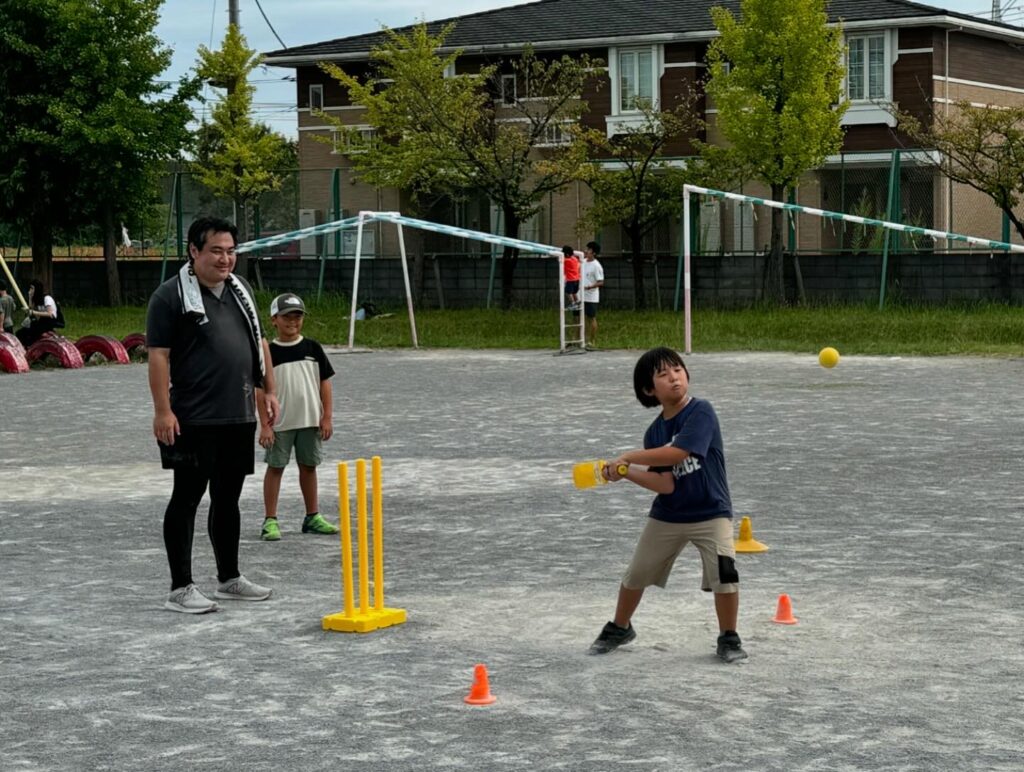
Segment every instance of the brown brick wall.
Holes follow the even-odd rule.
[[[1024,54],[1020,47],[992,39],[957,32],[949,34],[949,73],[950,77],[1017,88],[1024,88]],[[939,64],[939,75],[945,62]]]

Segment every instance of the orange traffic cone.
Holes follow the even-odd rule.
[[[474,674],[474,680],[469,695],[464,698],[465,702],[472,705],[486,705],[491,704],[497,700],[490,692],[487,668],[484,664],[476,664]]]
[[[757,553],[767,551],[769,547],[753,539],[751,521],[749,517],[745,516],[741,520],[738,538],[734,540],[735,549],[737,553]]]
[[[778,599],[777,611],[775,618],[771,621],[781,624],[797,624],[798,620],[793,615],[790,597],[786,594],[781,594]]]

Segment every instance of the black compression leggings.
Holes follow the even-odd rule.
[[[210,502],[207,525],[209,537],[213,547],[220,583],[239,576],[238,557],[240,530],[239,500],[245,477],[245,473],[237,472],[227,473],[218,471],[212,476],[194,469],[175,469],[172,495],[165,513],[163,528],[164,538],[171,574],[173,590],[192,583],[191,563],[195,518],[200,501],[209,484]]]

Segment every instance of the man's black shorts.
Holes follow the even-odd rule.
[[[181,434],[176,437],[173,447],[157,442],[160,450],[162,469],[192,469],[211,475],[215,472],[224,472],[248,475],[253,473],[255,453],[254,442],[256,426],[255,422],[237,424],[192,426],[181,425]]]

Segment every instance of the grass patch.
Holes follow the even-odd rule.
[[[815,353],[825,346],[833,346],[845,355],[953,355],[1024,356],[1024,309],[999,303],[951,307],[898,306],[881,311],[869,306],[836,306],[789,308],[753,308],[728,311],[695,309],[692,347],[697,351],[773,351]],[[532,309],[503,311],[497,309],[425,310],[416,311],[420,345],[430,348],[461,348],[556,349],[558,345],[557,311]],[[643,349],[659,345],[684,346],[683,319],[681,312],[600,310],[598,344],[605,349]],[[145,307],[98,307],[66,308],[67,334],[72,339],[89,334],[124,335],[145,330]],[[348,345],[348,300],[331,294],[318,301],[309,299],[305,333],[325,344]],[[392,316],[356,322],[355,343],[362,347],[408,347],[412,341],[405,307],[394,307]],[[269,307],[270,293],[259,293],[258,304],[264,309]]]

